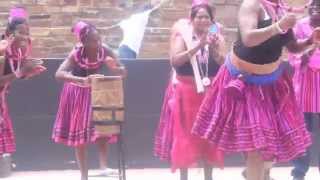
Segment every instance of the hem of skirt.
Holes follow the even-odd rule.
[[[14,150],[10,150],[0,151],[0,155],[6,154],[9,153],[7,154],[12,154],[16,152],[16,149],[12,149]]]
[[[307,149],[312,143],[311,139],[307,130],[305,128],[305,126],[301,126],[301,127],[291,131],[281,137],[290,136],[294,136],[292,135],[301,129],[305,129],[301,131],[297,137],[301,136],[300,137],[300,138],[295,139],[293,143],[291,144],[295,144],[293,148],[288,151],[284,151],[280,154],[276,154],[280,152],[275,148],[277,147],[271,148],[274,150],[265,150],[268,146],[268,144],[258,143],[254,143],[259,141],[250,142],[246,142],[238,143],[240,142],[235,142],[232,144],[226,144],[222,141],[217,138],[211,137],[205,137],[207,136],[203,134],[205,133],[200,133],[196,129],[193,133],[203,139],[207,140],[211,143],[215,144],[215,145],[219,151],[220,150],[228,154],[233,153],[256,151],[260,151],[262,155],[265,160],[271,160],[277,162],[286,162],[290,161],[295,158],[301,154],[305,153]],[[204,132],[206,131],[200,130],[200,132]]]
[[[168,157],[162,157],[156,154],[154,154],[154,157],[158,158],[159,160],[164,161],[170,162],[170,158]]]
[[[78,147],[83,145],[87,145],[92,143],[92,141],[83,142],[79,143],[73,143],[66,139],[56,138],[51,139],[54,140],[52,141],[58,144],[62,144],[66,146],[73,147]]]
[[[160,155],[155,153],[154,156],[155,157],[162,161],[166,161],[170,162],[171,159],[169,159],[171,158],[163,155]]]
[[[270,156],[268,155],[266,156],[263,152],[263,148],[252,148],[240,149],[232,150],[221,147],[219,147],[217,148],[227,154],[241,153],[245,153],[252,152],[256,151],[261,153],[264,160],[269,161],[271,161],[277,163],[286,163],[291,161],[295,159],[301,155],[304,155],[302,154],[306,153],[307,149],[312,143],[309,143],[304,146],[305,150],[303,150],[297,151],[289,156],[289,158],[287,155],[287,158],[282,158],[274,156]],[[270,158],[271,157],[273,158]]]

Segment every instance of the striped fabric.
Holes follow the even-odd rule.
[[[223,155],[218,152],[214,146],[203,140],[191,134],[191,129],[193,126],[197,112],[203,98],[203,94],[197,94],[194,82],[193,77],[189,76],[177,76],[178,83],[174,85],[170,84],[167,90],[165,98],[155,144],[155,154],[162,159],[170,160],[172,170],[174,171],[179,168],[187,168],[196,166],[200,160],[204,160],[208,163],[222,165],[222,161]]]
[[[227,153],[234,152],[240,152],[259,151],[265,160],[279,162],[287,162],[304,153],[311,143],[310,135],[305,127],[302,114],[296,102],[291,79],[286,70],[281,77],[272,84],[264,85],[253,85],[245,84],[241,98],[235,97],[229,94],[225,87],[230,83],[239,79],[232,77],[224,64],[220,69],[213,83],[206,94],[197,116],[192,132],[196,135],[209,141],[215,144],[218,149]]]
[[[59,106],[53,130],[52,138],[54,142],[63,144],[74,147],[90,143],[94,143],[100,137],[94,128],[91,122],[91,108],[90,104],[91,98],[91,88],[87,87],[81,87],[71,83],[65,83],[63,89],[61,93]],[[116,138],[115,136],[110,137],[105,137],[108,142],[114,142]]]
[[[7,105],[6,98],[6,88],[1,90],[1,106],[1,115],[2,121],[0,124],[0,154],[8,153],[12,153],[16,151],[15,137],[14,135],[13,128]]]
[[[54,142],[61,143],[70,146],[77,146],[89,143],[91,142],[94,131],[93,127],[90,124],[90,100],[91,96],[90,95],[91,89],[88,87],[82,87],[69,83],[65,83],[63,89],[61,93],[59,106],[57,115],[56,120],[54,126],[52,138],[53,138]]]
[[[165,94],[161,111],[159,124],[156,132],[154,146],[154,155],[160,159],[161,160],[171,161],[170,160],[170,152],[172,147],[173,135],[173,121],[172,116],[173,108],[173,104],[174,96],[173,98],[174,92],[174,87],[173,83],[170,83],[167,88]]]
[[[320,54],[320,50],[317,48],[307,62],[302,62],[300,58],[301,54],[289,54],[289,60],[290,64],[294,67],[295,71],[293,81],[294,87],[296,94],[298,104],[303,112],[318,113],[320,112]],[[310,17],[306,17],[298,21],[294,29],[294,32],[297,39],[302,40],[308,38],[312,35],[313,29],[310,25]]]
[[[295,72],[293,80],[294,84],[294,88],[296,93],[297,101],[303,112],[318,113],[320,113],[320,69],[316,70],[309,67],[302,68],[302,69],[298,67],[299,68],[295,68]]]

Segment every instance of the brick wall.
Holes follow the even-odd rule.
[[[122,34],[120,28],[108,29],[106,28],[117,23],[122,19],[129,16],[137,7],[150,1],[148,0],[13,0],[1,0],[0,7],[0,29],[2,33],[7,21],[8,9],[15,4],[23,4],[28,10],[32,17],[30,20],[31,27],[31,32],[33,39],[33,57],[48,57],[52,58],[61,57],[65,57],[74,44],[75,40],[70,31],[70,26],[80,19],[88,21],[94,24],[100,29],[104,42],[110,44],[113,49],[117,47],[121,39]],[[140,57],[152,57],[159,58],[168,56],[168,41],[170,28],[174,21],[182,17],[188,17],[191,0],[167,0],[168,2],[158,11],[152,14],[150,19],[143,43]],[[236,21],[238,6],[241,0],[212,0],[217,8],[217,19],[228,28],[232,28],[236,27]],[[226,31],[226,38],[229,43],[235,38],[235,31]],[[125,8],[119,8],[117,5],[118,2]],[[127,2],[126,6],[123,5],[123,2]]]

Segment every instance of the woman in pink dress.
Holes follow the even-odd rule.
[[[292,30],[296,21],[296,15],[284,11],[282,1],[276,0],[244,0],[240,6],[238,19],[239,25],[238,39],[234,42],[232,51],[227,57],[225,63],[220,69],[204,98],[192,130],[193,134],[212,143],[221,151],[225,153],[240,152],[246,154],[247,180],[259,180],[270,179],[265,173],[269,171],[267,165],[271,162],[288,162],[304,154],[311,144],[311,138],[303,120],[303,115],[296,101],[292,81],[286,64],[280,58],[283,47],[292,52],[301,52],[313,44],[313,37],[302,41],[296,41]]]
[[[53,130],[52,138],[54,142],[63,144],[75,148],[78,164],[81,174],[81,180],[88,180],[87,151],[87,146],[91,143],[97,143],[99,151],[100,161],[100,168],[110,171],[107,167],[106,161],[107,155],[107,142],[109,138],[100,134],[94,129],[91,119],[91,108],[90,104],[91,98],[90,75],[97,74],[105,65],[109,71],[115,75],[125,75],[125,68],[120,64],[115,55],[110,49],[101,43],[100,35],[94,26],[80,21],[73,29],[80,43],[77,44],[65,61],[61,64],[56,73],[56,78],[65,82],[61,93],[59,106]]]
[[[39,74],[46,69],[40,65],[41,61],[34,60],[32,61],[27,59],[29,56],[31,48],[31,42],[29,30],[29,26],[27,20],[28,17],[27,12],[24,8],[20,7],[15,7],[10,10],[8,22],[5,32],[0,43],[0,155],[8,154],[9,155],[15,152],[16,150],[15,138],[7,104],[6,100],[6,96],[8,92],[8,88],[14,80],[23,78],[26,79]]]
[[[172,29],[170,53],[170,60],[174,73],[167,89],[163,104],[160,120],[155,142],[155,155],[161,159],[170,161],[172,170],[180,169],[180,180],[187,180],[188,176],[188,168],[194,167],[200,162],[204,163],[205,180],[212,180],[212,167],[215,163],[221,166],[222,156],[213,145],[191,134],[191,129],[195,120],[198,110],[204,96],[206,88],[209,86],[219,65],[223,63],[224,57],[221,50],[223,46],[223,37],[218,33],[219,26],[214,18],[213,7],[209,6],[207,1],[194,1],[192,6],[190,19],[182,19],[176,22]],[[216,28],[209,32],[209,27]]]
[[[317,44],[302,53],[298,54],[289,54],[289,60],[295,70],[293,80],[293,84],[295,91],[298,104],[302,110],[304,114],[304,119],[308,129],[311,132],[315,128],[313,125],[315,119],[319,119],[320,107],[320,54],[319,45]],[[296,38],[302,41],[311,37],[314,29],[320,26],[320,0],[314,0],[312,5],[309,9],[309,16],[306,17],[298,21],[294,29],[294,31]],[[304,156],[298,158],[293,161],[294,168],[291,173],[294,180],[303,180],[309,168],[311,159],[311,151],[309,148],[307,152]],[[320,167],[320,156],[318,153],[318,167]]]

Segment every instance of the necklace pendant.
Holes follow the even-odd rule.
[[[211,80],[207,77],[203,77],[205,78],[202,78],[202,84],[205,86],[209,86],[211,84]]]

